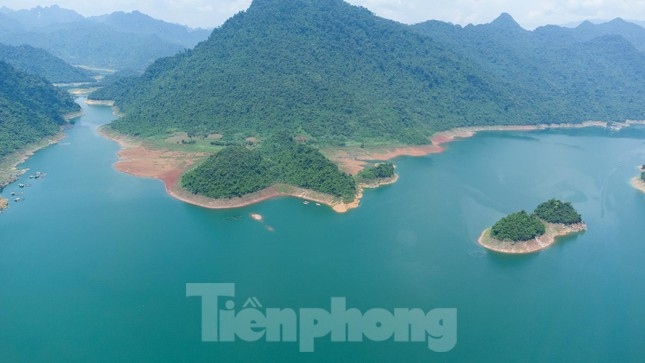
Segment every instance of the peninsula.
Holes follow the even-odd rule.
[[[501,219],[491,227],[483,231],[478,240],[479,244],[489,250],[509,254],[528,254],[544,249],[555,243],[558,238],[583,231],[587,228],[580,215],[569,202],[564,202],[552,199],[539,205],[532,215],[524,211],[513,213]]]
[[[117,170],[134,176],[159,179],[164,182],[167,193],[177,199],[190,204],[212,209],[225,209],[243,207],[277,197],[290,196],[312,201],[330,206],[334,210],[342,213],[359,206],[365,188],[373,188],[394,183],[398,180],[398,174],[374,179],[365,178],[363,172],[371,160],[385,162],[401,156],[422,156],[444,152],[448,143],[473,136],[480,132],[509,131],[530,131],[554,129],[573,129],[593,127],[609,128],[611,123],[600,121],[587,121],[580,123],[520,125],[478,126],[456,128],[436,133],[428,138],[429,143],[424,145],[387,145],[360,147],[354,146],[323,147],[319,150],[325,157],[335,163],[342,172],[354,176],[356,181],[356,192],[354,196],[344,200],[331,194],[279,182],[255,191],[226,198],[214,198],[194,193],[182,186],[182,176],[204,162],[215,153],[224,150],[222,146],[227,145],[220,134],[214,134],[204,137],[188,135],[184,132],[177,132],[164,139],[154,138],[146,138],[123,134],[107,126],[100,129],[101,135],[118,143],[122,149],[118,152],[119,160],[114,166]],[[622,127],[645,124],[645,121],[629,120],[618,124]],[[113,106],[115,114],[121,113]]]
[[[187,203],[211,209],[222,209],[242,207],[280,196],[291,196],[327,205],[340,214],[358,206],[364,188],[372,188],[396,182],[398,178],[392,163],[382,163],[369,167],[365,161],[354,173],[345,172],[315,149],[306,145],[297,144],[285,137],[278,141],[278,137],[267,140],[263,145],[252,148],[237,145],[224,148],[212,155],[197,150],[204,146],[184,135],[180,134],[160,142],[120,134],[104,127],[99,130],[103,136],[119,143],[122,149],[118,154],[120,160],[114,165],[117,170],[136,176],[161,179],[164,183],[168,194]]]

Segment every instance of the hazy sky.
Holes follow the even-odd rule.
[[[616,17],[622,17],[626,19],[645,20],[645,0],[454,0],[348,0],[352,4],[364,6],[380,16],[406,23],[413,23],[433,19],[441,20],[464,25],[470,23],[488,23],[502,12],[508,12],[525,28],[530,29],[546,24],[564,24],[589,19],[612,19]],[[221,25],[227,18],[238,12],[247,9],[252,0],[100,0],[96,1],[78,0],[0,0],[0,5],[15,9],[20,9],[57,4],[62,7],[72,9],[86,16],[104,14],[119,10],[126,11],[138,10],[151,16],[171,22],[184,24],[196,27],[213,27]]]

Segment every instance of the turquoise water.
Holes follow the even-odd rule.
[[[645,272],[645,196],[627,183],[637,173],[635,166],[645,162],[645,129],[627,129],[615,134],[602,129],[481,134],[449,145],[445,154],[397,159],[398,183],[366,192],[361,207],[344,215],[287,197],[236,210],[212,211],[185,204],[166,196],[162,182],[132,177],[113,170],[118,145],[97,135],[96,127],[113,119],[110,108],[84,106],[86,113],[62,142],[39,152],[23,166],[48,175],[40,180],[21,179],[32,186],[21,191],[15,183],[2,193],[23,192],[24,202],[12,205],[0,218],[0,362],[210,361],[412,361],[463,362],[546,361],[641,361],[645,359]],[[316,353],[299,353],[297,343],[201,343],[200,299],[186,297],[186,283],[236,283],[236,305],[241,306],[248,297],[255,297],[266,307],[329,309],[330,297],[346,297],[348,306],[360,309],[410,307],[426,310],[450,306],[458,309],[458,344],[448,353],[431,352],[423,343],[331,343],[327,337],[316,340]],[[508,212],[530,209],[551,196],[572,201],[590,227],[586,233],[562,240],[547,250],[528,256],[505,256],[485,252],[475,242],[480,232]],[[263,224],[250,219],[250,212],[264,215]]]

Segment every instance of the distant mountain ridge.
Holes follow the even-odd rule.
[[[615,120],[645,117],[645,111],[641,100],[645,99],[645,54],[637,50],[634,45],[622,36],[600,31],[598,37],[581,36],[580,31],[554,26],[539,27],[534,31],[527,31],[516,25],[510,26],[510,15],[504,14],[490,24],[461,27],[433,21],[416,24],[411,29],[448,45],[454,50],[493,74],[503,87],[513,89],[518,102],[535,106],[525,107],[523,119],[562,122],[573,122],[598,119]],[[507,24],[500,32],[500,23]]]
[[[73,65],[84,65],[105,68],[142,70],[157,58],[171,55],[194,46],[199,42],[208,38],[210,30],[195,29],[154,19],[137,11],[129,13],[117,12],[108,15],[86,18],[76,12],[55,6],[16,11],[4,8],[0,15],[0,43],[15,45],[27,44],[44,49]]]
[[[56,5],[46,7],[38,6],[32,9],[14,10],[4,7],[2,12],[7,17],[12,19],[20,24],[25,28],[29,29],[49,26],[50,25],[76,22],[84,20],[83,16],[72,10],[62,8]]]
[[[192,48],[200,42],[207,39],[212,30],[198,28],[194,29],[187,26],[169,23],[164,21],[155,19],[138,11],[134,11],[129,13],[118,11],[107,15],[97,16],[88,18],[88,20],[98,23],[105,24],[116,30],[127,33],[156,36],[168,43],[181,45],[187,48]]]
[[[368,10],[337,0],[254,0],[248,10],[231,18],[195,49],[155,62],[142,77],[119,82],[90,96],[99,99],[115,99],[126,115],[111,125],[118,131],[146,136],[164,134],[180,130],[197,134],[220,133],[231,139],[266,135],[277,129],[284,129],[324,144],[369,143],[425,143],[433,132],[461,126],[582,122],[588,120],[645,119],[645,56],[621,35],[604,35],[586,40],[560,29],[546,27],[531,31],[523,30],[508,13],[489,24],[463,27],[434,21],[408,26],[375,16]]]

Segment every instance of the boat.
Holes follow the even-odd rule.
[[[303,204],[308,205],[309,203],[309,201],[303,201]]]
[[[19,186],[18,184],[19,188],[24,188],[25,186],[25,184],[19,184]]]

